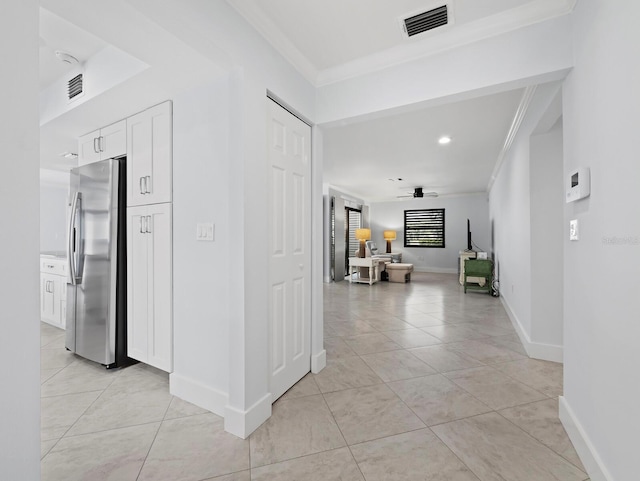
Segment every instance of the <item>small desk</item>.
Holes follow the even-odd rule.
[[[356,282],[357,283],[367,283],[371,285],[379,280],[379,264],[380,260],[370,257],[363,258],[355,257],[349,257],[349,272],[348,274],[350,283]],[[369,268],[369,278],[360,277],[360,268]],[[356,274],[356,278],[354,280],[354,274]]]

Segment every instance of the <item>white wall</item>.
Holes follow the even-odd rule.
[[[2,388],[0,399],[0,480],[38,480],[40,475],[40,408],[39,389],[40,383],[39,300],[39,232],[39,148],[38,125],[38,2],[33,0],[6,0],[0,8],[0,44],[6,47],[0,53],[0,64],[19,75],[2,75],[0,82],[0,149],[2,153],[2,175],[0,179],[0,251],[4,275],[0,277],[0,324],[2,328],[0,339],[0,384]]]
[[[570,16],[564,16],[470,44],[449,49],[443,52],[346,80],[323,86],[318,89],[318,109],[317,122],[323,124],[376,113],[389,109],[421,103],[436,104],[508,90],[536,83],[563,78],[572,64]]]
[[[229,254],[232,235],[229,224],[229,115],[229,77],[222,77],[177,94],[173,99],[173,147],[174,201],[173,205],[174,281],[174,371],[171,377],[171,392],[221,415],[227,402],[229,366],[228,324],[229,320],[229,273],[235,266]],[[214,242],[196,241],[196,227],[198,223],[214,223]]]
[[[555,357],[560,362],[563,342],[563,273],[564,203],[562,123],[561,118],[549,132],[532,136],[530,140],[530,207],[531,260],[531,330],[530,335],[532,344],[554,346],[545,358]]]
[[[591,171],[591,197],[566,205],[564,230],[565,356],[565,386],[561,406],[562,419],[588,468],[592,481],[623,481],[638,479],[637,449],[640,418],[638,414],[640,350],[638,346],[640,338],[640,275],[640,218],[638,206],[638,180],[640,176],[638,121],[640,117],[640,59],[638,55],[640,2],[634,1],[581,0],[576,6],[573,18],[575,68],[565,82],[563,94],[565,176],[575,167],[589,167]],[[568,223],[572,218],[579,221],[580,241],[568,241]]]
[[[371,203],[371,218],[372,238],[381,252],[386,252],[386,242],[383,238],[383,230],[396,230],[397,238],[392,244],[392,252],[402,252],[402,261],[413,264],[416,271],[458,273],[459,252],[467,249],[467,219],[470,220],[473,242],[476,246],[474,250],[489,251],[489,211],[487,194],[482,194],[454,196],[445,196],[436,198],[411,199],[400,201]],[[436,209],[445,208],[445,248],[404,248],[404,211],[414,209]]]
[[[166,1],[159,10],[155,2],[135,0],[136,8],[159,25],[196,50],[206,59],[217,62],[223,49],[231,66],[229,86],[215,95],[226,95],[229,103],[228,134],[228,155],[223,161],[228,167],[228,172],[217,172],[228,186],[227,202],[229,225],[228,251],[218,254],[227,257],[228,311],[228,401],[224,412],[226,429],[244,438],[268,417],[271,411],[271,397],[268,384],[268,369],[269,365],[267,276],[268,260],[265,243],[259,241],[268,230],[267,184],[264,180],[267,175],[266,147],[267,91],[271,91],[299,113],[313,121],[315,114],[315,89],[225,2],[204,2],[197,0]],[[195,298],[187,293],[190,284],[186,286],[175,285],[175,305],[195,302],[189,309],[201,312],[211,311],[212,307],[207,297]],[[175,181],[174,190],[206,188],[198,178],[198,170],[192,170],[189,175]],[[174,351],[194,355],[194,347],[190,337],[175,338]],[[191,379],[189,390],[215,395],[208,379]],[[312,280],[315,300],[322,283],[322,273],[318,262]],[[322,199],[318,195],[312,206],[314,220],[322,216]],[[202,264],[197,268],[208,273],[219,267],[214,260],[211,265]],[[315,175],[313,188],[317,193],[321,180]],[[204,355],[205,369],[216,370],[222,366],[207,365]],[[318,318],[321,307],[316,303],[313,318]],[[317,349],[322,343],[315,339],[313,344]],[[207,149],[209,144],[205,143],[197,148]],[[312,352],[312,356],[322,357],[322,353]],[[175,18],[184,18],[185,22],[175,22]],[[321,250],[321,242],[318,237],[317,248]]]
[[[536,135],[538,127],[548,121],[548,112],[555,112],[554,101],[558,94],[559,84],[555,82],[538,86],[532,96],[525,116],[492,186],[490,193],[490,221],[493,253],[501,299],[528,354],[532,357],[562,362],[562,312],[561,289],[562,269],[557,266],[562,256],[559,214],[563,209],[561,131]]]
[[[65,172],[41,170],[40,173],[40,252],[55,251],[62,252],[66,251],[66,221],[69,185],[69,174]]]

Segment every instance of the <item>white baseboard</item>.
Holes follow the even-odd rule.
[[[245,439],[272,415],[272,393],[267,393],[259,400],[247,410],[243,411],[228,405],[225,407],[224,420],[224,426],[226,431],[239,437]]]
[[[225,407],[228,402],[228,397],[226,393],[222,392],[198,382],[175,373],[170,373],[170,392],[171,394],[202,408],[221,416],[225,415]]]
[[[458,274],[457,268],[442,268],[423,266],[416,266],[414,263],[414,272],[429,273],[437,273],[454,274]]]
[[[555,362],[563,363],[563,346],[533,342],[530,338],[528,334],[522,326],[516,314],[514,313],[505,297],[501,295],[500,299],[506,312],[510,319],[527,353],[531,358]]]
[[[315,374],[319,373],[326,365],[326,350],[323,350],[317,354],[311,356],[311,372]]]
[[[614,479],[604,465],[593,444],[590,440],[581,424],[564,396],[559,396],[559,417],[574,447],[590,477],[590,481],[614,481]]]

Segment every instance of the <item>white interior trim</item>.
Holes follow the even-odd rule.
[[[457,268],[447,268],[427,267],[429,266],[423,267],[416,267],[414,264],[414,272],[429,273],[439,273],[454,274],[458,274],[458,272]]]
[[[312,353],[311,362],[311,372],[315,374],[319,373],[326,365],[326,350],[323,349],[322,351],[316,354]]]
[[[245,439],[272,415],[272,394],[269,392],[248,409],[244,411],[241,411],[228,405],[224,408],[224,427],[226,431],[239,437]]]
[[[528,334],[521,324],[518,318],[511,308],[504,296],[499,296],[505,310],[511,321],[513,326],[517,333],[529,357],[536,359],[549,361],[563,363],[563,346],[562,346],[533,342]]]
[[[589,475],[591,481],[614,481],[613,477],[605,466],[585,431],[568,402],[565,396],[559,396],[559,417],[578,455]]]
[[[170,375],[170,393],[178,397],[209,411],[221,416],[225,415],[225,407],[228,402],[228,394],[214,389],[201,383],[172,372]]]

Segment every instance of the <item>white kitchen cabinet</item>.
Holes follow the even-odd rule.
[[[126,119],[115,123],[84,135],[79,138],[78,151],[78,166],[83,165],[106,159],[122,156],[126,154],[127,144],[126,134],[127,136]]]
[[[172,207],[169,203],[150,205],[127,208],[127,334],[128,356],[168,372],[172,371],[173,345],[172,302]]]
[[[66,324],[66,260],[58,258],[51,258],[43,256],[41,259],[41,275],[40,304],[41,320],[57,327],[64,329]]]
[[[135,206],[172,202],[172,102],[168,101],[150,108],[127,119],[127,206]]]

